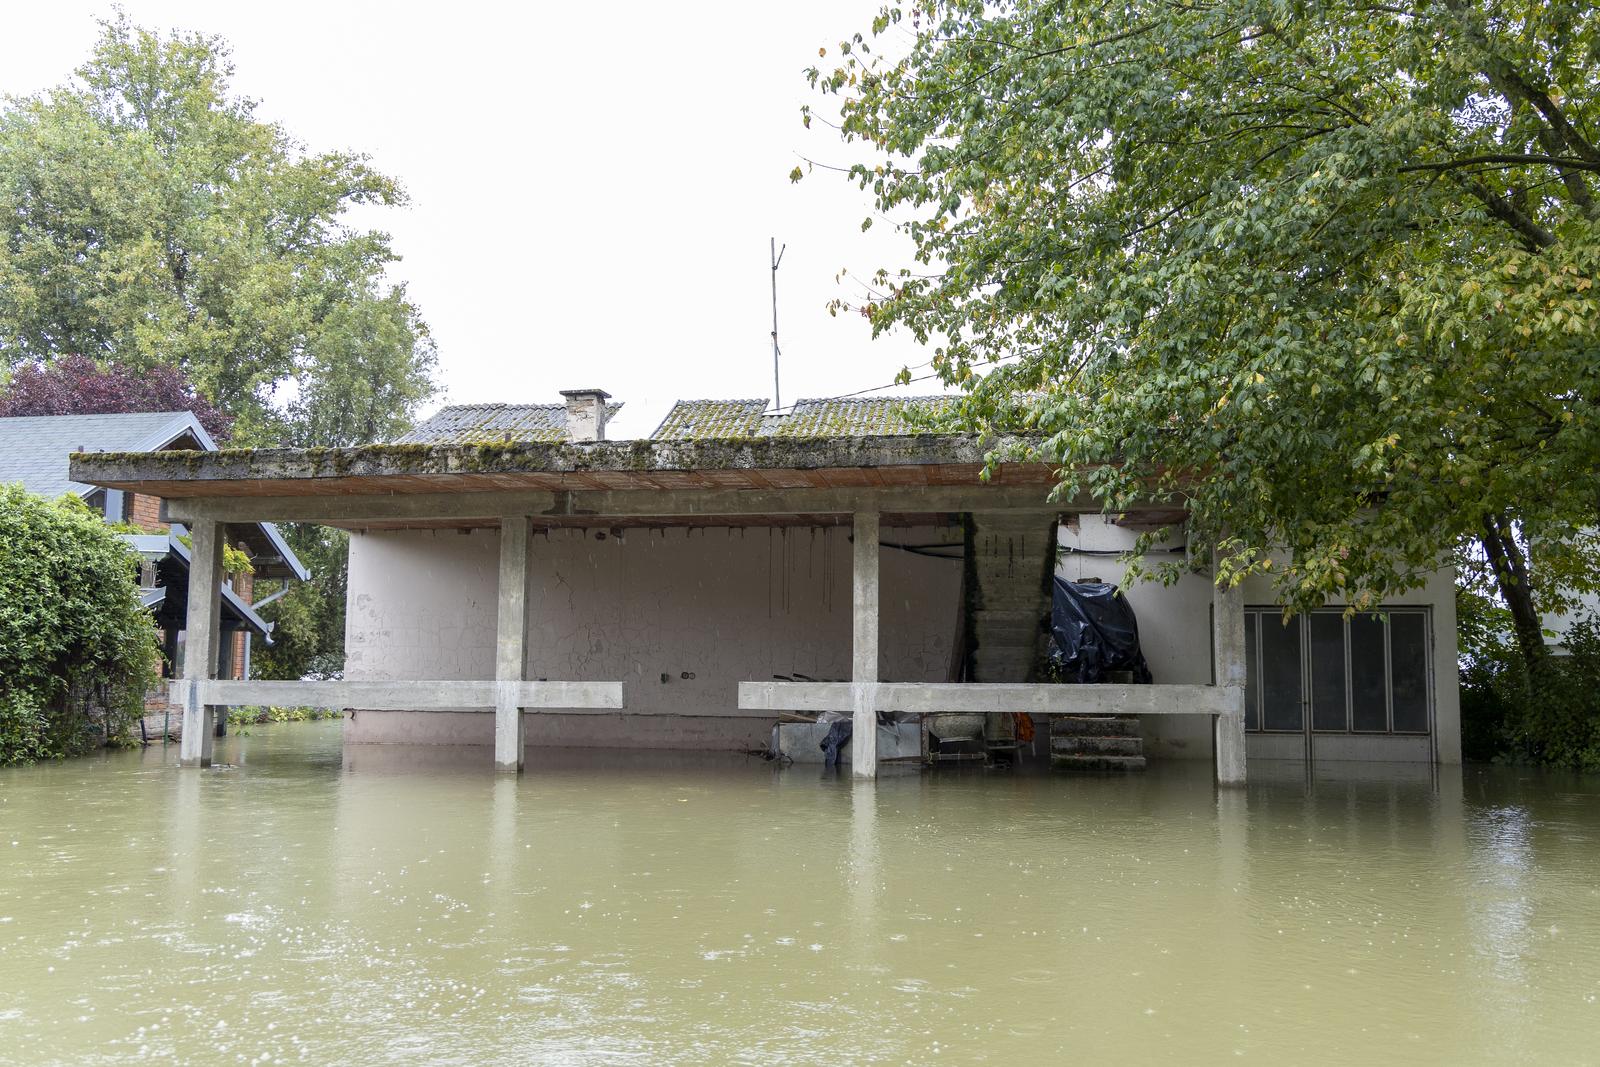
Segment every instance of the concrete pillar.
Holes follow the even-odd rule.
[[[223,625],[220,630],[215,678],[227,680],[233,678],[233,656],[234,636],[237,630],[227,625]],[[219,738],[227,736],[228,706],[223,705],[215,707],[212,719],[214,725],[213,736]]]
[[[1216,781],[1220,786],[1244,785],[1246,778],[1246,753],[1244,728],[1246,661],[1243,591],[1241,584],[1225,590],[1214,584],[1212,617],[1215,684],[1224,690],[1233,711],[1229,714],[1214,716]],[[1213,552],[1213,582],[1219,572]]]
[[[523,769],[525,740],[518,691],[525,678],[525,659],[527,647],[529,592],[529,558],[531,522],[527,516],[511,516],[501,520],[497,602],[495,761],[497,771],[515,773]]]
[[[859,512],[854,515],[852,584],[853,634],[852,680],[853,722],[851,758],[854,777],[873,778],[877,772],[876,698],[879,656],[879,515],[875,512]]]
[[[201,520],[190,525],[191,551],[183,657],[180,677],[189,684],[184,686],[184,715],[179,762],[182,767],[209,767],[212,761],[215,707],[199,703],[198,681],[215,677],[220,649],[220,598],[224,543],[219,522]]]

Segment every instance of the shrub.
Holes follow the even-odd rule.
[[[142,713],[145,691],[156,681],[159,652],[153,620],[139,603],[135,559],[116,533],[74,496],[53,503],[15,486],[0,486],[0,765],[81,754],[98,743],[126,743],[133,721]]]
[[[1522,659],[1507,644],[1471,660],[1461,671],[1461,696],[1464,755],[1471,759],[1502,759],[1600,772],[1600,619],[1592,615],[1572,623],[1565,642],[1570,654],[1552,658],[1537,680],[1531,680]]]

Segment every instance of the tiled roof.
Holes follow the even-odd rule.
[[[75,451],[100,452],[140,452],[164,450],[180,440],[184,448],[198,444],[201,451],[217,451],[217,445],[192,413],[179,412],[8,417],[0,418],[0,484],[20,482],[27,491],[52,499],[69,492],[84,496],[95,487],[68,479],[69,454]],[[257,575],[263,577],[293,577],[305,581],[310,575],[273,523],[243,524],[238,528],[255,555],[280,557],[281,562],[258,564]]]
[[[559,443],[567,440],[566,408],[564,404],[471,404],[445,407],[396,440],[395,444],[462,444],[511,442],[528,443]],[[607,419],[613,418],[623,405],[619,402],[606,404]]]
[[[925,432],[919,417],[935,416],[949,409],[954,398],[943,396],[924,397],[871,397],[835,399],[801,399],[787,413],[767,413],[765,400],[703,400],[679,401],[651,437],[657,440],[682,440],[704,438],[780,437],[817,438],[867,436],[897,436]]]
[[[759,436],[767,401],[763,399],[747,400],[679,400],[651,436],[656,440],[687,440],[705,438],[742,438]]]
[[[216,447],[191,413],[179,412],[9,417],[0,419],[0,484],[19,482],[29,491],[52,499],[68,492],[82,494],[92,487],[71,481],[68,476],[68,455],[75,451],[133,452],[159,450],[187,432],[208,451]]]
[[[801,399],[787,416],[777,416],[765,433],[770,436],[808,437],[900,436],[928,431],[917,421],[949,410],[955,398],[943,396],[888,397],[829,399]]]

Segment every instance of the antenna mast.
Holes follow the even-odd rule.
[[[779,249],[774,236],[770,245],[772,288],[773,327],[771,335],[773,350],[774,376],[774,408],[781,408],[781,397],[779,383],[779,358],[781,354],[778,341],[777,298],[777,274],[786,246]]]

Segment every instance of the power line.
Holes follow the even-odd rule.
[[[816,399],[826,402],[832,400],[847,399],[886,389],[908,385],[941,377],[940,371],[910,379],[904,382],[896,381],[878,386]],[[792,411],[795,405],[791,405],[787,408],[775,407],[764,413],[769,415],[780,414]],[[1001,357],[991,365],[998,364],[1004,361],[1020,357],[1024,353],[1013,353]],[[933,359],[922,364],[908,369],[918,369],[932,364]]]

